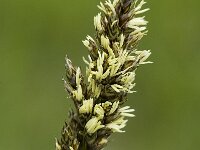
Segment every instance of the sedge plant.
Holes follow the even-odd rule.
[[[66,70],[66,75],[64,79],[64,86],[75,107],[70,111],[68,120],[63,127],[60,140],[56,140],[56,150],[102,150],[106,145],[111,135],[116,132],[123,133],[129,117],[134,117],[133,111],[135,110],[125,105],[127,99],[127,95],[134,92],[135,80],[136,71],[138,66],[152,62],[147,61],[147,59],[151,54],[150,50],[137,50],[138,43],[147,32],[146,28],[147,22],[142,14],[150,9],[143,9],[142,6],[147,2],[135,0],[108,0],[103,3],[101,2],[98,6],[101,12],[94,17],[95,37],[87,36],[83,43],[88,50],[88,58],[82,58],[86,65],[86,75],[84,76],[80,67],[74,66],[71,60],[66,55],[66,62],[65,66]]]

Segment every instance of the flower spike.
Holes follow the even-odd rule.
[[[148,11],[148,8],[143,9],[143,5],[147,3],[143,0],[106,0],[103,4],[101,1],[98,7],[101,12],[94,17],[94,26],[96,33],[94,40],[91,36],[87,36],[83,43],[88,50],[88,61],[84,56],[83,59],[86,65],[86,76],[85,79],[80,68],[73,65],[70,59],[66,55],[66,76],[64,80],[64,86],[70,97],[73,101],[75,106],[75,110],[70,111],[68,123],[65,123],[64,127],[63,127],[61,140],[56,140],[56,150],[100,150],[104,148],[108,142],[109,137],[115,132],[125,132],[124,128],[128,121],[127,117],[135,117],[133,113],[135,110],[123,104],[127,101],[127,93],[134,93],[136,71],[138,66],[149,63],[148,58],[151,54],[151,50],[138,50],[139,41],[147,34],[147,27],[148,22],[142,14]]]

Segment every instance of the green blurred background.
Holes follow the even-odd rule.
[[[66,52],[75,63],[83,68],[82,57],[87,55],[87,50],[81,42],[87,34],[94,36],[93,17],[98,11],[96,5],[99,4],[99,0],[20,0],[0,0],[0,150],[35,150],[39,149],[48,150],[54,150],[54,137],[59,137],[61,128],[67,116],[68,109],[71,105],[63,88],[63,84],[61,79],[64,74],[64,59]],[[199,117],[200,101],[200,70],[198,66],[200,65],[200,52],[199,48],[200,40],[200,1],[196,0],[189,1],[177,0],[148,0],[148,6],[152,9],[146,14],[149,21],[149,33],[143,40],[140,45],[140,49],[152,49],[153,54],[150,58],[155,64],[143,66],[137,71],[136,86],[137,93],[129,96],[128,104],[136,109],[136,118],[130,120],[124,134],[115,134],[108,145],[107,150],[196,150],[200,150],[200,121]]]

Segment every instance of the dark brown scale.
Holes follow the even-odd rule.
[[[130,9],[133,2],[133,0],[124,0],[122,10],[124,11],[121,13],[127,13]]]

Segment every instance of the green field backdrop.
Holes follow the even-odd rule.
[[[87,34],[94,35],[93,16],[97,14],[98,10],[96,6],[100,0],[0,0],[0,150],[55,150],[54,146],[55,138],[60,136],[60,131],[64,122],[67,117],[68,110],[72,105],[63,88],[62,76],[65,74],[64,67],[64,58],[66,54],[78,65],[85,69],[81,56],[87,56],[87,50],[81,42]],[[200,0],[194,0],[188,1],[184,0],[147,0],[147,6],[152,9],[146,15],[146,19],[150,21],[148,25],[149,33],[140,44],[140,49],[152,49],[152,55],[150,59],[154,64],[142,66],[137,70],[136,87],[137,93],[130,95],[127,104],[136,109],[135,116],[137,117],[130,120],[126,128],[126,133],[120,134],[114,134],[110,141],[106,150],[200,150],[200,144],[200,45]]]

